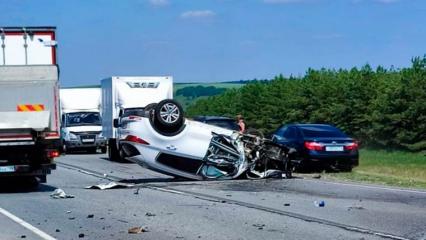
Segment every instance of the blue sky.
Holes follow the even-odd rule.
[[[100,79],[113,75],[173,75],[175,82],[213,82],[246,79],[269,79],[278,74],[291,75],[303,75],[308,68],[349,68],[365,64],[401,67],[409,66],[411,57],[426,55],[426,1],[422,0],[132,0],[78,0],[69,1],[47,0],[0,0],[0,26],[54,26],[58,27],[59,59],[62,86],[98,84]]]

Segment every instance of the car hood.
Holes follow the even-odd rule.
[[[70,132],[101,132],[102,130],[102,126],[91,125],[87,125],[85,126],[78,126],[66,127],[66,129]]]

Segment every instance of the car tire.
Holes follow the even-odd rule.
[[[68,153],[68,149],[66,144],[63,140],[62,145],[62,151],[64,154]]]
[[[94,147],[87,150],[87,152],[91,154],[96,154],[97,153],[97,149],[98,148]]]
[[[151,121],[156,131],[163,135],[172,136],[180,132],[184,125],[184,121],[183,108],[179,103],[174,100],[167,99],[158,103],[151,111],[152,118]]]
[[[101,153],[104,154],[107,152],[107,147],[106,146],[104,147],[99,148],[101,149]]]
[[[110,161],[115,161],[120,160],[120,156],[118,150],[116,146],[116,140],[114,139],[109,139],[108,144],[108,156]]]

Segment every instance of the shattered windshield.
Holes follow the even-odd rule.
[[[68,127],[73,126],[92,125],[100,126],[101,124],[101,118],[99,113],[95,112],[79,112],[75,113],[70,113],[66,114],[67,121],[66,122],[66,126]]]

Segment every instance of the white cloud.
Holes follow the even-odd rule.
[[[152,5],[162,7],[160,6],[165,6],[169,5],[169,1],[167,0],[149,0],[149,3]]]
[[[180,16],[183,18],[201,18],[212,17],[216,15],[215,12],[214,12],[210,10],[192,10],[194,11],[189,11],[183,12]]]

